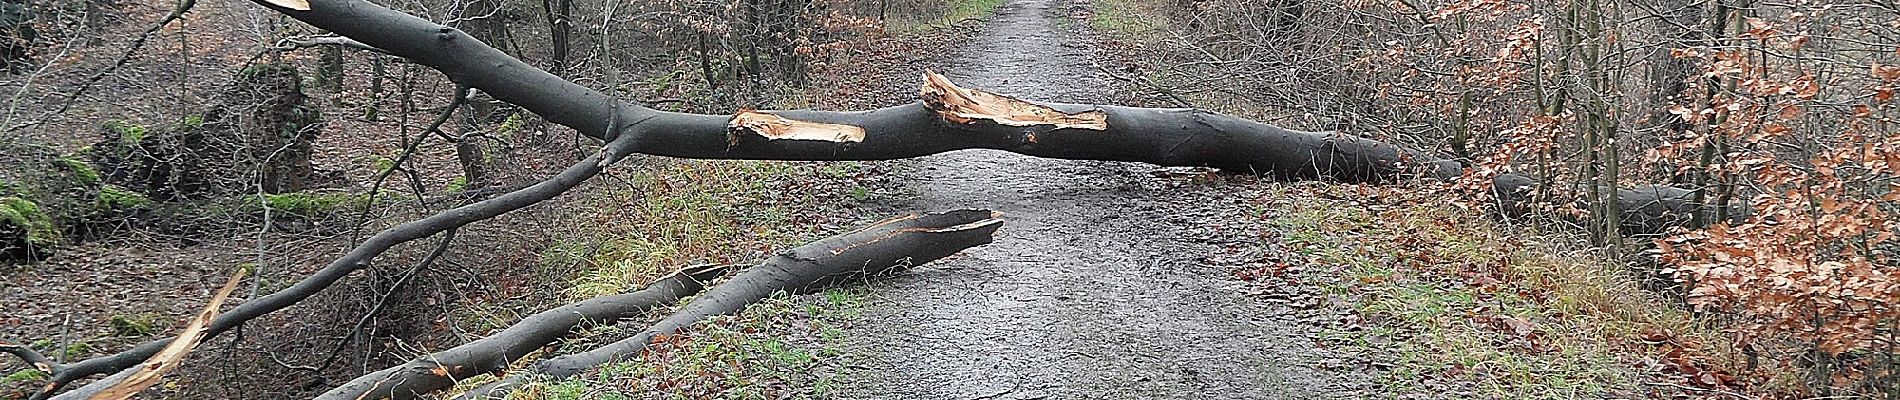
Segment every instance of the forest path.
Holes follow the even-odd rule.
[[[1143,164],[1042,159],[998,151],[968,150],[913,160],[906,177],[917,197],[897,207],[912,210],[988,208],[1004,212],[1007,223],[992,243],[874,284],[864,315],[852,328],[845,347],[865,358],[828,397],[874,399],[958,399],[1201,398],[1302,399],[1346,396],[1337,376],[1314,367],[1320,363],[1309,328],[1299,327],[1285,311],[1247,298],[1231,275],[1232,260],[1244,259],[1257,241],[1246,190],[1238,185],[1214,186],[1152,176],[1158,168]],[[1012,0],[1000,7],[975,39],[947,62],[946,74],[961,85],[1045,101],[1104,102],[1112,85],[1091,66],[1091,40],[1056,23],[1062,13],[1056,0]]]

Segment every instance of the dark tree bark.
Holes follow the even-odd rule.
[[[706,282],[731,272],[736,267],[715,265],[687,268],[630,293],[602,296],[541,312],[523,319],[505,330],[466,344],[418,358],[407,363],[364,375],[316,397],[317,399],[410,398],[453,386],[458,380],[505,369],[512,362],[561,338],[577,328],[609,324],[641,314],[654,307],[670,303],[699,292]]]
[[[959,88],[940,76],[926,76],[922,102],[866,111],[768,111],[713,115],[662,112],[612,98],[531,67],[450,28],[358,0],[313,0],[313,11],[279,10],[296,18],[443,71],[455,81],[472,86],[590,136],[607,140],[613,132],[632,136],[639,153],[687,158],[790,160],[879,160],[915,157],[958,149],[987,148],[1049,158],[1131,161],[1167,166],[1205,166],[1270,175],[1282,179],[1320,179],[1350,182],[1386,182],[1421,176],[1450,180],[1462,175],[1462,164],[1439,156],[1344,133],[1296,131],[1198,109],[1163,109],[1074,104],[1038,104],[979,90]],[[1702,221],[1679,218],[1680,207],[1634,207],[1626,219],[1637,221],[1689,221],[1692,228]],[[1677,197],[1641,195],[1617,203],[1642,204],[1668,203]],[[1658,233],[1655,223],[1618,224],[1637,233]],[[1672,193],[1681,188],[1653,187],[1616,193]],[[1705,206],[1727,213],[1739,206]],[[1530,177],[1512,175],[1509,180],[1536,182]]]
[[[937,260],[967,248],[990,243],[993,233],[1002,225],[1001,214],[987,210],[958,210],[940,213],[907,215],[883,221],[857,231],[827,238],[779,254],[696,296],[679,310],[632,337],[585,352],[561,356],[540,362],[533,369],[534,374],[558,379],[574,375],[603,364],[638,355],[651,343],[665,335],[675,334],[710,316],[732,314],[779,291],[797,294],[810,293],[843,283],[856,281]],[[478,388],[466,394],[461,398],[500,398],[527,381],[519,374]]]

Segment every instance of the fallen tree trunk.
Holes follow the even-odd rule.
[[[1206,166],[1271,174],[1286,179],[1334,179],[1348,181],[1384,181],[1417,174],[1446,178],[1458,176],[1460,164],[1420,152],[1351,135],[1328,132],[1301,132],[1202,110],[1141,108],[1075,104],[1040,104],[956,86],[943,77],[930,73],[922,90],[923,102],[859,112],[813,111],[740,111],[728,116],[663,112],[626,102],[536,69],[458,30],[360,0],[310,0],[308,10],[291,9],[265,1],[258,3],[310,24],[441,71],[456,83],[468,85],[597,139],[610,140],[619,135],[635,135],[635,147],[640,153],[687,158],[826,161],[902,159],[961,149],[988,148],[1050,158],[1134,161],[1170,166]]]
[[[474,87],[598,139],[631,134],[640,153],[686,158],[784,160],[882,160],[908,158],[961,149],[997,149],[1039,157],[1142,162],[1165,166],[1203,166],[1270,175],[1280,179],[1316,179],[1352,182],[1386,182],[1421,176],[1450,181],[1463,175],[1463,164],[1426,152],[1337,132],[1301,132],[1202,110],[1138,108],[1101,105],[1038,103],[959,86],[936,74],[926,74],[919,102],[867,111],[739,111],[727,116],[663,112],[625,102],[538,70],[456,30],[360,0],[310,0],[310,10],[294,10],[259,1],[294,18],[442,71],[456,82]],[[1649,234],[1709,218],[1692,218],[1695,212],[1713,213],[1677,193],[1694,191],[1657,185],[1616,192],[1631,222],[1623,225],[1624,233]],[[1528,176],[1506,174],[1499,183],[1537,182]],[[1515,197],[1527,192],[1501,186],[1493,191]],[[1546,200],[1500,197],[1501,202],[1523,203]]]
[[[1627,236],[1652,236],[1666,233],[1675,228],[1697,228],[1718,222],[1741,223],[1747,219],[1751,209],[1744,203],[1722,205],[1708,204],[1697,201],[1694,190],[1660,185],[1641,185],[1633,187],[1613,189],[1598,188],[1603,198],[1616,200],[1622,216],[1618,232]],[[1547,195],[1552,198],[1540,198],[1536,190],[1541,184],[1529,176],[1518,174],[1502,174],[1491,180],[1497,209],[1501,215],[1510,218],[1522,218],[1540,215],[1553,217],[1582,225],[1593,217],[1582,211],[1591,209],[1580,196],[1591,189],[1580,187],[1569,188],[1569,196]],[[1727,208],[1728,221],[1715,221],[1714,217],[1720,208]],[[1566,207],[1577,212],[1567,212],[1559,207]]]
[[[905,216],[886,220],[860,230],[811,243],[779,254],[698,295],[679,310],[632,337],[585,352],[557,357],[538,363],[529,374],[519,374],[476,388],[460,398],[500,398],[527,382],[528,375],[536,375],[558,379],[574,375],[600,365],[640,354],[649,344],[667,335],[675,334],[710,316],[732,314],[779,291],[797,294],[819,291],[824,288],[934,261],[967,248],[989,243],[995,230],[1001,226],[1000,214],[986,210],[958,210],[948,212]]]
[[[453,386],[457,381],[481,374],[503,370],[516,360],[555,341],[581,327],[604,325],[641,314],[654,307],[670,303],[699,292],[707,282],[733,271],[736,266],[712,265],[687,268],[655,281],[638,291],[597,297],[532,315],[497,333],[451,349],[423,356],[409,362],[361,376],[315,398],[338,400],[376,398],[408,399]]]

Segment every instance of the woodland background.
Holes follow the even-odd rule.
[[[1894,209],[1900,198],[1900,138],[1893,99],[1900,77],[1900,5],[1889,1],[1641,0],[1098,0],[1069,3],[1070,20],[1099,37],[1101,70],[1124,82],[1129,104],[1209,108],[1301,130],[1338,130],[1456,156],[1474,167],[1458,185],[1290,185],[1262,216],[1280,228],[1262,238],[1287,242],[1290,261],[1345,265],[1425,259],[1374,272],[1353,270],[1328,291],[1349,294],[1358,323],[1395,344],[1341,339],[1395,360],[1385,380],[1400,387],[1429,381],[1481,387],[1491,397],[1565,397],[1636,393],[1656,397],[1900,397]],[[379,228],[522,185],[593,152],[597,143],[477,93],[464,105],[441,74],[385,55],[335,45],[321,32],[244,1],[210,0],[162,4],[56,0],[0,4],[6,112],[0,120],[0,234],[4,339],[68,360],[106,353],[165,333],[237,267],[259,274],[238,300],[277,289]],[[879,163],[710,162],[641,157],[570,195],[460,232],[441,242],[402,247],[341,289],[212,342],[163,394],[184,398],[321,390],[362,373],[505,326],[527,310],[622,290],[688,263],[749,260],[878,216],[854,209],[879,197],[899,196]],[[997,0],[781,0],[606,2],[583,0],[421,1],[386,4],[458,28],[540,68],[600,90],[668,110],[723,114],[738,109],[859,109],[910,102],[921,69],[974,32]],[[823,365],[825,337],[844,327],[851,293],[835,292],[727,321],[667,357],[702,361],[699,372],[640,371],[590,383],[697,393],[809,393],[826,371],[785,375],[783,362]],[[1714,226],[1659,236],[1624,235],[1623,208],[1605,194],[1659,184],[1690,189],[1700,204],[1746,204],[1745,213],[1715,206],[1695,217]],[[1540,195],[1563,200],[1536,219],[1487,220],[1489,177],[1509,171],[1541,177]],[[1452,311],[1403,309],[1405,287],[1454,298]],[[42,377],[10,359],[0,393],[26,394]],[[1407,241],[1406,230],[1427,229],[1438,242],[1470,241],[1453,256]],[[1284,278],[1285,263],[1269,263],[1236,275],[1265,283]],[[801,331],[802,343],[776,343],[762,332]],[[1342,232],[1379,239],[1363,246],[1341,247]],[[554,382],[538,389],[556,398],[576,384]],[[720,342],[741,350],[698,352]]]

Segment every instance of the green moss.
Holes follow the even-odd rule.
[[[57,243],[60,238],[59,230],[50,217],[35,203],[19,197],[0,197],[0,225],[10,225],[25,230],[28,244],[38,247],[49,247]]]
[[[182,118],[180,122],[180,127],[187,129],[193,129],[201,127],[204,122],[203,116],[199,115],[189,115]]]
[[[31,382],[36,382],[45,379],[47,376],[42,372],[36,369],[29,368],[17,371],[0,378],[0,386]]]
[[[115,315],[109,320],[109,324],[112,328],[115,335],[122,336],[136,337],[149,335],[155,331],[155,322],[159,319],[156,315],[148,313],[147,314],[129,315]]]
[[[149,132],[148,128],[142,125],[123,120],[109,120],[104,123],[104,127],[111,132],[117,135],[122,144],[128,146],[136,146],[146,137]]]
[[[524,125],[524,119],[521,112],[517,112],[509,115],[496,129],[496,136],[506,138],[520,131]]]
[[[86,162],[70,155],[58,158],[55,163],[68,172],[71,173],[77,182],[83,185],[92,185],[100,182],[101,176],[98,171]]]
[[[273,213],[286,213],[306,217],[313,217],[327,214],[343,208],[360,206],[366,201],[366,197],[361,195],[341,193],[295,192],[291,193],[265,195],[263,205],[267,206]],[[250,205],[256,206],[254,197]]]
[[[376,156],[371,162],[371,165],[374,171],[379,174],[389,171],[395,167],[395,164],[394,160],[388,157],[380,156]]]
[[[97,196],[94,200],[94,208],[97,213],[109,216],[128,211],[146,208],[152,205],[152,200],[142,194],[113,185],[102,185],[99,189]]]
[[[460,192],[466,188],[467,182],[466,176],[458,176],[452,180],[445,190],[451,193]]]
[[[68,344],[62,351],[66,359],[83,359],[86,354],[92,351],[92,347],[88,343],[82,342]]]

